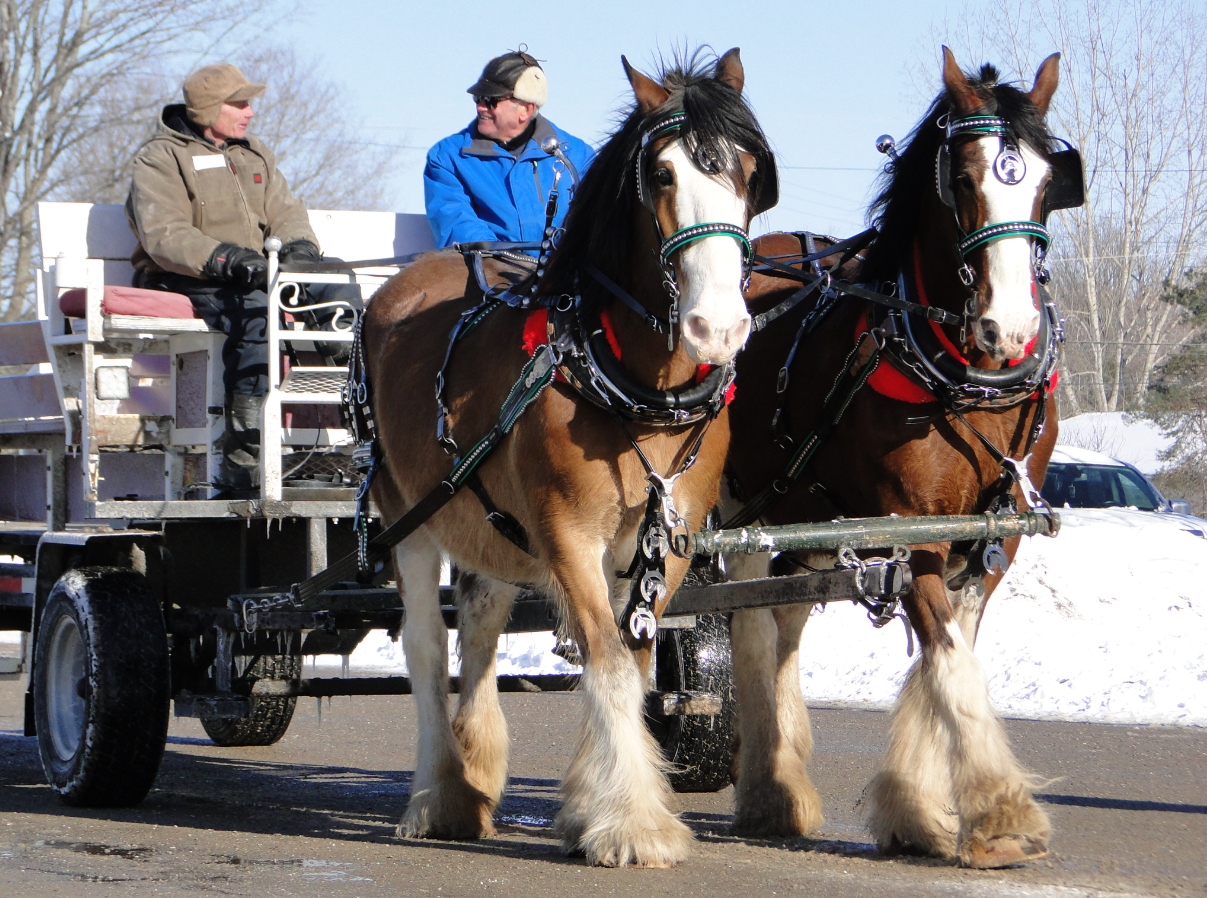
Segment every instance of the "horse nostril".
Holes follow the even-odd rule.
[[[712,329],[708,321],[702,316],[694,313],[688,315],[684,322],[684,326],[687,332],[692,338],[696,342],[701,344],[706,343],[711,339],[712,333]]]
[[[996,345],[999,341],[999,334],[996,322],[982,319],[981,324],[981,331],[982,339],[989,345]]]

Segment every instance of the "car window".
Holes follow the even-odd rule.
[[[1067,506],[1075,508],[1103,508],[1133,506],[1139,509],[1153,511],[1161,506],[1160,497],[1142,476],[1128,467],[1063,463],[1051,463],[1041,491],[1043,496],[1053,506]]]

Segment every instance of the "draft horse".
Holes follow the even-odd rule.
[[[1043,121],[1058,80],[1058,53],[1044,60],[1029,93],[1002,83],[991,65],[967,77],[944,47],[943,90],[893,161],[873,210],[879,230],[865,250],[857,245],[824,261],[858,281],[812,297],[754,336],[739,360],[739,396],[730,415],[735,434],[730,456],[733,491],[750,503],[727,526],[759,519],[774,524],[863,516],[972,514],[1034,502],[1058,431],[1051,389],[1059,348],[1059,321],[1043,287],[1048,211],[1081,204],[1081,158],[1051,138]],[[955,858],[973,867],[1001,867],[1047,853],[1050,821],[1031,795],[1034,780],[1015,759],[989,698],[985,675],[972,650],[984,606],[1019,544],[1017,538],[1005,543],[926,544],[912,551],[913,587],[902,603],[922,648],[897,700],[886,759],[865,793],[871,830],[881,850]],[[822,824],[821,803],[805,769],[813,744],[799,680],[801,633],[812,606],[736,613],[731,621],[740,727],[735,757],[735,830],[756,836],[806,834]],[[770,270],[751,284],[750,309],[765,315],[801,287]],[[816,248],[812,237],[777,234],[759,240],[760,255],[798,260]],[[781,573],[835,564],[835,557],[778,557]],[[869,293],[887,297],[889,305],[865,300]]]
[[[775,200],[774,158],[742,93],[744,73],[736,48],[708,66],[697,56],[653,80],[623,62],[636,103],[583,178],[531,309],[508,308],[516,293],[481,288],[472,269],[500,275],[500,264],[472,252],[444,251],[425,257],[383,285],[368,306],[363,332],[383,466],[372,491],[386,522],[399,518],[468,461],[500,422],[500,407],[531,385],[518,382],[527,366],[545,357],[559,379],[537,396],[476,470],[478,495],[459,494],[394,550],[395,573],[405,610],[404,646],[420,721],[416,770],[399,833],[414,837],[473,839],[493,834],[492,815],[506,784],[508,737],[497,699],[494,665],[497,640],[521,584],[554,596],[585,661],[581,684],[584,712],[556,826],[566,849],[601,865],[666,866],[684,858],[690,831],[668,808],[669,788],[658,747],[643,725],[643,705],[656,619],[679,583],[689,562],[667,551],[671,530],[696,529],[716,500],[729,438],[726,399],[751,322],[741,293],[750,273],[749,220]],[[442,551],[459,571],[460,697],[451,723],[447,713],[448,659],[437,585]],[[484,518],[485,504],[514,523],[507,539]],[[640,531],[644,554],[635,561]]]

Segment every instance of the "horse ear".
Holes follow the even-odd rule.
[[[1059,79],[1059,62],[1061,55],[1058,51],[1050,55],[1043,61],[1037,71],[1034,86],[1027,96],[1039,112],[1041,117],[1046,116],[1051,99],[1057,87]]]
[[[622,55],[621,60],[627,77],[633,90],[639,108],[643,114],[647,114],[664,104],[669,98],[669,92],[660,85],[634,68],[628,63],[627,58]]]
[[[983,104],[956,61],[953,53],[947,46],[943,46],[942,50],[944,58],[943,81],[955,111],[962,116],[970,115],[977,111]]]
[[[744,86],[744,68],[741,62],[739,48],[735,47],[726,52],[718,61],[715,70],[714,78],[732,87],[738,94],[742,93]]]

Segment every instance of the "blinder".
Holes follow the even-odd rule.
[[[1067,149],[1049,155],[1049,162],[1051,173],[1043,201],[1042,211],[1045,219],[1053,211],[1081,207],[1085,201],[1084,171],[1080,152],[1061,139]]]

